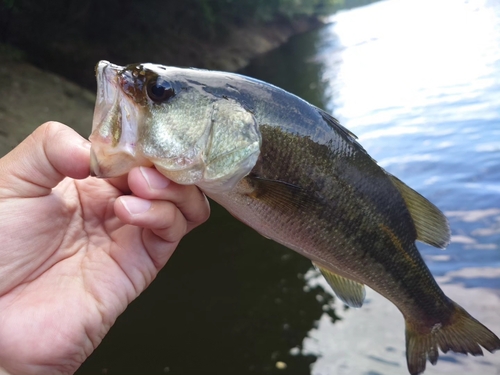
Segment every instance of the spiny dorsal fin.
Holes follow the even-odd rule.
[[[417,240],[439,248],[445,248],[448,244],[450,240],[450,230],[447,219],[439,209],[424,197],[409,187],[397,178],[388,174],[391,180],[402,196],[413,219],[417,233]]]
[[[348,129],[341,125],[335,118],[325,111],[319,108],[317,109],[322,117],[326,122],[334,131],[338,132],[346,139],[356,145],[358,150],[363,152],[375,162],[376,162],[367,152],[359,142],[357,141],[358,137],[352,132]]]
[[[333,128],[343,133],[354,140],[358,139],[358,137],[352,132],[340,124],[337,119],[336,119],[331,115],[325,111],[319,108],[317,108],[319,112],[325,121]]]
[[[320,271],[339,299],[343,301],[347,306],[358,308],[362,306],[366,293],[364,285],[334,273],[324,268],[313,262],[313,263]]]

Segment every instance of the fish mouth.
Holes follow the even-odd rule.
[[[92,133],[89,139],[92,143],[90,154],[90,171],[93,176],[103,178],[117,177],[126,174],[135,166],[149,166],[153,164],[142,155],[138,131],[140,124],[141,110],[133,100],[123,92],[119,79],[121,73],[124,68],[118,65],[112,64],[107,61],[101,61],[96,65],[97,95],[92,127]]]
[[[131,153],[121,149],[109,151],[108,148],[93,144],[90,150],[90,175],[99,178],[109,178],[118,177],[127,174],[132,168],[140,166],[150,167],[154,164],[143,157],[132,154]]]
[[[110,61],[102,60],[98,62],[95,68],[97,83],[101,82],[108,81],[106,82],[116,81],[116,78],[121,71],[123,71],[124,67],[108,62]],[[105,87],[100,87],[103,88]]]
[[[92,128],[93,133],[97,129],[112,108],[117,99],[119,93],[118,82],[118,75],[123,68],[123,67],[111,63],[107,61],[101,60],[96,66],[97,93]]]

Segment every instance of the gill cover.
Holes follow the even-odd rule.
[[[195,184],[207,191],[226,191],[231,189],[246,175],[251,171],[257,161],[260,151],[261,137],[256,120],[253,115],[235,101],[230,99],[196,99],[200,92],[186,93],[181,103],[173,103],[167,113],[163,113],[164,121],[153,121],[146,125],[148,135],[144,140],[144,153],[164,175],[181,184]],[[195,107],[196,103],[202,104]]]

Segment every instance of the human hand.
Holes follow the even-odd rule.
[[[45,123],[10,153],[0,160],[0,366],[10,374],[72,374],[95,349],[118,317],[125,309],[152,281],[171,256],[180,240],[185,234],[208,218],[209,208],[206,198],[195,186],[182,186],[171,182],[152,168],[135,168],[122,178],[105,180],[89,177],[89,143],[71,129],[59,123]]]

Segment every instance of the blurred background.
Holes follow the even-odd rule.
[[[120,64],[149,61],[163,64],[231,70],[273,83],[330,112],[351,130],[378,163],[436,204],[449,217],[453,241],[445,251],[419,244],[420,251],[445,292],[498,335],[500,323],[500,0],[390,0],[376,1],[299,0],[71,1],[1,0],[0,9],[0,153],[5,154],[37,126],[48,119],[62,121],[86,136],[90,135],[95,85],[93,67],[100,58]],[[77,374],[202,374],[393,375],[406,373],[403,318],[394,306],[369,289],[363,309],[348,309],[336,300],[308,260],[262,237],[232,218],[226,211],[214,204],[210,221],[187,236],[158,278],[126,311]],[[429,366],[425,374],[500,374],[500,354],[475,358],[452,354],[442,355],[436,367]]]

